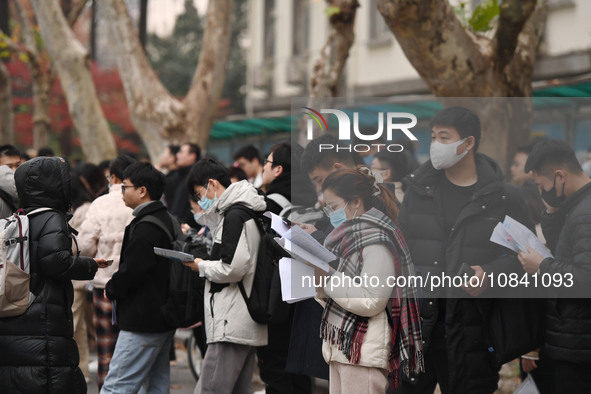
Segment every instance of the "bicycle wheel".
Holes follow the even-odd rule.
[[[190,370],[196,381],[198,381],[200,376],[203,364],[203,356],[200,350],[196,340],[195,336],[191,331],[191,335],[187,338],[186,343],[187,350],[188,354],[188,361]]]

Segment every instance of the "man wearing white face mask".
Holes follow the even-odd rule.
[[[483,321],[486,317],[480,312],[489,310],[491,290],[484,273],[519,272],[520,265],[515,255],[489,241],[493,228],[508,215],[529,226],[529,220],[525,203],[517,190],[506,182],[499,166],[493,159],[477,152],[481,131],[479,118],[474,112],[462,107],[449,107],[437,113],[431,122],[432,136],[430,151],[431,159],[404,179],[407,189],[398,219],[407,240],[413,262],[423,276],[457,275],[465,262],[483,282],[479,287],[464,286],[460,289],[438,288],[433,291],[424,288],[421,315],[425,361],[425,372],[405,383],[399,393],[432,393],[438,382],[443,393],[492,393],[497,389],[498,372],[491,362]]]
[[[225,166],[211,159],[204,159],[193,165],[188,178],[188,186],[204,212],[199,221],[210,228],[213,233],[214,244],[208,260],[197,259],[193,262],[185,264],[205,278],[204,302],[205,328],[208,346],[203,365],[202,373],[195,390],[195,394],[224,392],[241,393],[249,393],[255,364],[256,347],[267,345],[267,326],[256,322],[251,318],[238,284],[242,282],[247,293],[251,291],[261,235],[254,218],[254,212],[264,212],[267,207],[263,196],[259,195],[254,186],[245,180],[233,184]]]

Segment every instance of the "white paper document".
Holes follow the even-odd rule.
[[[552,257],[552,255],[546,247],[538,238],[535,233],[531,231],[523,224],[508,216],[506,216],[503,222],[498,224],[493,231],[490,240],[493,242],[513,250],[518,253],[521,251],[527,252],[526,246],[528,246],[540,254],[543,258]]]
[[[154,254],[165,257],[171,259],[183,262],[187,262],[194,261],[194,256],[190,254],[182,252],[169,249],[165,249],[156,247],[154,247]]]
[[[308,262],[326,272],[329,272],[329,263],[337,258],[336,256],[317,241],[310,235],[298,226],[294,226],[280,238],[275,238],[276,242],[291,255],[294,259]]]
[[[288,303],[293,303],[315,297],[316,291],[313,285],[314,275],[314,268],[296,260],[289,258],[282,258],[279,262],[279,270],[281,281],[282,300]]]
[[[271,228],[281,236],[285,236],[284,235],[290,228],[288,224],[284,221],[282,217],[273,213],[269,211],[268,211],[263,214],[263,215],[271,219]]]

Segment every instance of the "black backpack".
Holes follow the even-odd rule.
[[[282,301],[280,276],[279,275],[279,260],[283,257],[289,257],[288,253],[281,248],[274,239],[277,235],[275,231],[271,229],[270,220],[261,214],[242,205],[236,204],[228,210],[242,210],[255,220],[261,236],[251,294],[248,296],[242,281],[238,283],[239,288],[247,306],[250,315],[253,320],[262,324],[277,324],[285,321],[291,312],[292,305]]]
[[[173,327],[182,328],[191,326],[204,319],[204,279],[200,277],[198,272],[192,270],[179,262],[171,261],[169,265],[169,288],[168,297],[165,304],[161,307],[161,311],[167,323]],[[171,249],[191,254],[195,257],[208,259],[207,246],[200,242],[195,242],[190,235],[183,234],[178,219],[169,213],[173,226],[174,234],[172,234],[167,226],[156,217],[149,215],[139,220],[135,225],[142,222],[154,224],[164,231],[171,240]]]

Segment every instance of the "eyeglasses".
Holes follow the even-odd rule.
[[[329,216],[334,213],[337,209],[338,206],[345,202],[344,199],[343,201],[336,203],[337,204],[333,206],[333,204],[326,205],[323,209],[324,213],[328,216]],[[346,207],[348,204],[348,202],[347,202],[343,208],[347,208]]]
[[[274,163],[273,161],[266,159],[264,161],[264,165],[267,165],[265,164],[269,163],[273,165]]]
[[[136,189],[142,186],[127,185],[121,184],[121,187],[122,193],[125,193],[126,188],[132,188]]]
[[[204,185],[202,190],[193,194],[193,197],[195,202],[199,202],[201,199],[201,193],[203,193],[203,189],[205,189],[205,191],[204,193],[206,194],[208,189],[209,183],[207,187],[207,189]]]

